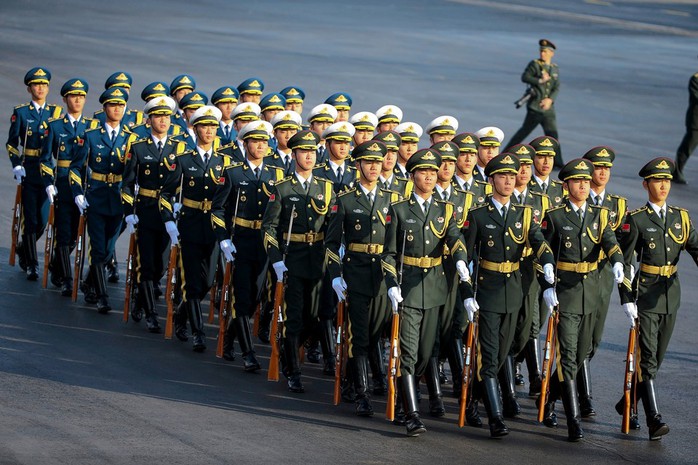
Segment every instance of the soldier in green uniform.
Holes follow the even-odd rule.
[[[546,39],[539,40],[540,59],[530,61],[521,77],[522,82],[526,83],[529,87],[527,92],[532,92],[527,104],[527,113],[521,128],[511,138],[507,146],[519,144],[540,124],[546,136],[558,139],[558,134],[554,104],[559,92],[559,73],[558,66],[552,62],[556,47],[552,42]],[[557,151],[554,163],[556,167],[563,167],[563,161],[561,152]]]
[[[476,299],[472,286],[466,286],[464,303],[469,321],[473,321],[475,311],[479,311],[479,334],[478,379],[482,381],[483,398],[487,410],[491,437],[499,437],[507,435],[509,431],[503,420],[502,401],[499,394],[498,375],[510,353],[520,308],[522,307],[524,294],[520,269],[520,261],[526,249],[530,247],[542,266],[548,283],[554,282],[554,257],[538,225],[533,219],[533,209],[525,205],[513,205],[511,199],[520,165],[518,158],[514,154],[503,153],[489,160],[485,173],[493,187],[493,192],[485,205],[472,209],[464,226],[464,235],[469,255],[478,258],[477,293]],[[501,389],[507,401],[518,416],[518,405],[514,394],[507,389]]]
[[[484,127],[478,130],[475,134],[478,138],[479,143],[478,148],[478,156],[477,163],[473,172],[473,176],[476,181],[487,182],[487,178],[485,172],[485,168],[489,161],[500,153],[500,147],[504,137],[503,131],[497,127]]]
[[[390,208],[386,221],[389,225],[386,235],[385,246],[381,260],[390,299],[394,310],[398,310],[398,304],[402,301],[400,324],[400,371],[398,375],[398,382],[402,408],[397,407],[396,420],[404,419],[408,436],[416,436],[427,431],[419,416],[417,400],[417,379],[423,375],[432,352],[438,328],[439,310],[445,303],[448,290],[448,285],[442,266],[444,246],[447,246],[456,263],[456,268],[462,282],[470,279],[466,263],[467,258],[461,234],[456,224],[454,205],[436,198],[433,195],[442,156],[434,149],[422,149],[410,157],[407,166],[414,182],[414,192],[410,198],[394,203]],[[398,276],[398,269],[402,269],[402,275]]]
[[[394,173],[398,158],[398,152],[402,138],[396,131],[390,130],[377,134],[373,139],[384,143],[387,149],[386,154],[383,160],[379,182],[382,188],[397,192],[401,198],[409,197],[413,188],[413,182],[407,178],[401,177]]]
[[[568,441],[577,441],[583,438],[576,380],[578,370],[589,353],[597,311],[601,302],[600,287],[601,276],[598,271],[598,258],[602,249],[612,264],[613,277],[616,283],[623,283],[623,256],[610,223],[609,209],[587,204],[593,169],[591,162],[584,159],[575,159],[565,165],[558,175],[569,194],[564,204],[547,212],[543,220],[542,226],[546,238],[557,255],[557,297],[551,294],[551,289],[546,289],[543,294],[548,313],[559,304],[557,376],[552,376],[550,394],[546,403],[544,423],[551,428],[557,424],[554,409],[556,399],[561,394],[567,419]]]
[[[662,157],[648,162],[639,172],[648,195],[648,203],[639,209],[629,212],[623,225],[620,244],[624,252],[627,279],[620,288],[621,302],[626,313],[634,324],[639,315],[639,366],[636,389],[643,403],[650,440],[657,440],[669,432],[669,428],[663,420],[658,407],[655,383],[672,334],[680,304],[681,294],[677,265],[682,250],[686,250],[698,265],[698,235],[691,221],[687,210],[666,204],[675,167],[670,159]],[[631,263],[636,256],[639,268],[633,279],[630,273]],[[615,408],[622,414],[622,399]]]
[[[595,416],[596,412],[592,404],[592,391],[590,363],[601,342],[612,291],[614,287],[613,280],[613,275],[610,263],[602,252],[599,258],[600,290],[601,298],[596,316],[592,337],[592,344],[587,357],[580,368],[577,378],[577,385],[582,419]],[[588,199],[589,204],[605,207],[609,210],[609,225],[619,239],[620,227],[627,212],[627,200],[623,197],[606,192],[606,187],[610,179],[615,153],[610,147],[600,146],[589,150],[583,157],[593,164],[594,170],[592,175],[590,195]]]
[[[423,133],[423,129],[419,124],[412,122],[404,122],[395,127],[395,131],[401,136],[401,142],[398,151],[398,160],[394,171],[398,177],[409,178],[409,171],[406,167],[407,162],[418,149],[419,140]]]
[[[683,173],[683,169],[692,153],[698,145],[698,71],[690,78],[688,86],[689,96],[689,103],[686,111],[685,122],[685,133],[677,150],[675,158],[676,166],[676,173],[673,182],[680,184],[686,184],[686,180]]]
[[[262,220],[264,245],[278,280],[286,280],[285,305],[283,310],[284,330],[284,347],[285,373],[288,377],[288,387],[291,392],[301,393],[305,391],[302,384],[298,349],[317,324],[321,280],[324,269],[324,239],[328,221],[328,213],[336,200],[331,181],[314,176],[312,170],[315,165],[318,135],[311,131],[300,131],[289,140],[289,146],[292,150],[296,167],[294,173],[275,184]],[[292,220],[292,227],[290,237],[287,231]],[[289,244],[286,251],[287,240]]]
[[[454,137],[453,142],[457,144],[459,148],[459,155],[456,164],[456,174],[452,182],[459,188],[464,191],[473,193],[476,205],[481,205],[485,203],[487,195],[492,192],[492,186],[485,181],[477,180],[473,176],[478,157],[480,142],[478,137],[473,133],[461,133]]]
[[[533,165],[534,169],[533,178],[529,183],[530,190],[533,192],[541,192],[547,194],[551,202],[552,206],[556,207],[562,204],[566,194],[561,182],[549,178],[554,166],[554,159],[559,150],[559,144],[557,140],[551,137],[546,136],[542,136],[532,140],[529,144],[535,149],[535,154],[533,157]]]
[[[333,288],[339,300],[347,299],[348,319],[348,357],[354,385],[356,415],[361,416],[373,416],[373,408],[371,404],[368,383],[369,356],[379,342],[390,316],[380,259],[385,238],[390,203],[398,200],[398,194],[378,187],[378,180],[384,155],[387,149],[383,142],[367,141],[354,148],[354,158],[357,170],[361,173],[358,185],[339,194],[331,213],[325,242],[327,266]],[[340,258],[342,243],[347,248],[344,257]]]

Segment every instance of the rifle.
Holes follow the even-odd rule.
[[[50,202],[49,213],[46,229],[46,237],[44,251],[44,261],[42,282],[42,286],[45,290],[47,288],[50,263],[54,248],[54,233],[55,211],[55,207],[54,202]]]
[[[20,233],[20,228],[22,209],[22,185],[21,182],[17,185],[13,210],[12,231],[12,239],[9,257],[9,266],[15,266],[16,253],[17,245],[19,241]],[[28,124],[25,130],[23,149],[22,165],[23,167],[24,153],[26,150],[26,146],[28,131]]]
[[[637,394],[633,400],[631,397],[632,388],[637,382],[636,359],[636,350],[637,340],[639,336],[639,319],[635,319],[634,324],[630,327],[626,357],[626,365],[624,377],[624,391],[623,395],[624,401],[621,430],[625,434],[629,434],[631,416],[637,413]],[[639,295],[639,278],[635,290],[635,297],[634,301],[636,306]],[[638,265],[638,272],[642,262],[642,254],[643,250],[641,250]]]
[[[469,400],[468,396],[469,392],[469,386],[474,375],[474,370],[475,366],[473,362],[477,352],[478,327],[478,316],[475,315],[472,322],[469,323],[467,332],[466,341],[464,348],[464,367],[462,375],[462,387],[460,399],[458,423],[459,427],[463,427],[465,423],[465,419],[467,404]],[[474,270],[473,288],[474,287],[473,297],[476,298],[477,292],[477,277],[479,270],[479,263],[480,247],[481,243],[478,243],[478,249],[477,253],[478,265]]]
[[[84,209],[80,216],[77,234],[77,241],[74,268],[74,276],[72,294],[72,301],[76,303],[79,284],[82,278],[82,273],[84,264],[85,246],[86,234],[85,236],[86,222],[86,213]]]
[[[516,110],[517,109],[518,109],[527,103],[535,94],[535,90],[530,86],[528,86],[525,91],[523,95],[517,100],[514,102]]]
[[[232,291],[231,285],[234,268],[233,265],[234,261],[226,262],[223,282],[222,287],[222,295],[219,310],[219,328],[216,355],[220,359],[223,355],[223,349],[226,329],[228,318],[228,308],[230,304],[230,298]],[[232,229],[231,240],[234,235],[235,225],[235,221],[237,217],[240,195],[240,190],[238,189],[232,224]]]
[[[337,312],[337,328],[336,345],[335,368],[334,393],[334,397],[333,399],[334,405],[339,405],[341,398],[341,384],[345,371],[347,355],[347,338],[346,333],[347,322],[345,316],[345,301],[343,300],[339,302]]]
[[[137,250],[137,231],[134,227],[134,231],[130,234],[127,261],[126,273],[125,292],[123,312],[123,322],[128,322],[128,317],[131,306],[132,295],[134,294],[135,281],[135,268],[134,263]],[[133,215],[137,214],[136,213],[137,199],[139,187],[136,183],[134,190],[134,195],[133,200],[134,204]],[[140,318],[134,318],[134,321],[140,321]],[[138,179],[138,171],[136,179]],[[134,305],[138,305],[137,301]]]
[[[286,275],[284,279],[276,282],[274,293],[273,314],[272,319],[270,336],[271,350],[270,362],[268,372],[268,381],[279,381],[279,360],[281,339],[281,335],[283,331],[283,316],[281,310],[283,304],[284,298]],[[290,215],[287,238],[283,257],[284,263],[290,246],[291,235],[295,211],[295,205],[294,203]]]
[[[539,403],[538,422],[543,422],[546,401],[549,394],[549,385],[552,374],[555,357],[555,350],[557,342],[557,325],[559,321],[559,306],[555,307],[548,318],[546,338],[544,349],[544,355],[542,367],[541,382],[541,393],[539,399]],[[560,236],[558,247],[558,251],[556,263],[556,272],[554,288],[555,290],[558,282],[557,274],[558,270],[557,263],[560,257],[560,251],[562,244],[562,239]]]
[[[390,356],[388,366],[388,395],[386,407],[386,419],[390,421],[394,420],[397,374],[399,367],[399,333],[400,317],[399,313],[400,307],[397,310],[393,309],[390,342]],[[403,277],[404,265],[404,257],[406,242],[406,237],[407,231],[404,229],[403,234],[402,249],[400,257],[401,261],[399,273],[399,280],[398,284],[401,290]]]
[[[179,246],[178,244],[172,244],[171,247],[169,256],[167,274],[167,282],[165,295],[167,302],[167,315],[165,331],[164,335],[165,339],[171,339],[173,330],[174,306],[176,287],[176,282],[177,278],[175,272],[177,265]],[[178,202],[181,204],[183,181],[183,173],[180,181]],[[178,214],[174,221],[178,223]]]
[[[219,257],[216,264],[216,270],[215,268],[213,283],[209,291],[209,302],[208,323],[211,324],[214,322],[216,307],[216,296],[218,292],[219,278],[219,270],[221,266],[220,257]]]

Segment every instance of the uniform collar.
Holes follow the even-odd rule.
[[[648,201],[648,204],[659,217],[660,211],[660,210],[663,211],[665,218],[666,216],[667,208],[667,204],[665,203],[663,207],[661,207],[653,203]]]

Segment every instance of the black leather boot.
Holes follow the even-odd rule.
[[[402,381],[403,377],[396,377],[396,393],[395,400],[394,417],[393,424],[400,426],[405,426],[406,422],[405,407],[404,409],[403,394]]]
[[[145,281],[140,284],[140,290],[139,295],[140,299],[143,304],[143,308],[146,316],[146,326],[149,332],[154,333],[160,333],[160,327],[156,309],[153,281]]]
[[[119,280],[118,262],[117,262],[115,257],[111,257],[113,258],[107,262],[106,267],[108,278],[108,283],[117,283]]]
[[[438,371],[438,376],[440,384],[445,384],[449,382],[449,380],[445,372],[445,360],[441,359],[438,359],[437,367]]]
[[[544,408],[544,413],[543,422],[546,427],[552,428],[557,427],[558,423],[557,420],[557,416],[555,412],[555,403],[559,397],[560,385],[556,377],[552,376],[549,382],[549,391]],[[535,403],[538,408],[540,404],[540,396]]]
[[[649,429],[649,440],[660,440],[662,436],[669,433],[669,427],[662,419],[662,417],[658,410],[657,400],[654,380],[646,380],[641,383],[640,392],[642,396],[642,400],[646,418],[646,422]]]
[[[27,272],[27,263],[25,247],[26,239],[25,235],[20,235],[20,241],[17,245],[16,249],[16,253],[18,257],[18,264],[20,268],[23,272]]]
[[[401,377],[402,397],[403,405],[405,413],[405,423],[407,436],[412,437],[418,436],[426,431],[426,428],[419,416],[416,390],[417,382],[414,375],[403,374]]]
[[[138,323],[142,320],[144,315],[145,315],[147,303],[145,300],[144,294],[142,290],[142,286],[137,284],[132,288],[131,301],[130,316],[133,322]]]
[[[522,386],[525,384],[524,377],[521,371],[521,363],[523,362],[517,361],[514,362],[515,374],[515,385],[518,386]]]
[[[335,374],[335,349],[334,326],[332,320],[325,319],[320,321],[321,332],[320,336],[320,340],[323,356],[323,375],[334,376]]]
[[[273,303],[265,303],[261,304],[260,313],[259,317],[260,319],[258,327],[258,337],[261,342],[266,343],[270,343],[270,326],[271,320],[273,316]]]
[[[254,372],[262,368],[255,356],[255,352],[251,334],[249,317],[245,316],[241,316],[234,319],[236,329],[240,346],[242,351],[242,357],[244,370],[248,372]]]
[[[679,184],[687,184],[685,177],[683,173],[683,169],[689,157],[686,153],[678,153],[675,162],[675,171],[673,175],[673,182]]]
[[[288,378],[288,390],[295,393],[302,393],[305,391],[301,381],[301,374],[299,356],[299,349],[300,345],[298,336],[287,336],[284,340],[284,349],[287,366]]]
[[[441,417],[445,415],[445,411],[439,376],[438,364],[439,362],[437,357],[431,357],[428,362],[426,368],[425,377],[429,395],[429,414],[434,417]]]
[[[637,430],[641,429],[641,426],[638,417],[637,411],[632,412],[632,403],[635,402],[636,395],[640,399],[641,395],[639,390],[638,390],[636,394],[636,389],[639,389],[642,386],[642,383],[636,383],[634,378],[631,387],[630,395],[631,405],[631,413],[629,423],[629,429],[633,430]],[[622,416],[624,412],[624,408],[625,402],[624,396],[622,396],[619,401],[615,405],[615,409],[618,414]]]
[[[237,330],[236,325],[233,319],[229,319],[226,329],[224,337],[223,350],[223,358],[228,361],[234,361],[236,357],[234,347],[234,342],[237,336]]]
[[[502,405],[499,393],[498,379],[493,378],[483,378],[484,394],[483,398],[487,412],[491,437],[496,438],[502,437],[509,434],[509,430],[505,424],[504,425],[503,416]]]
[[[524,349],[524,354],[529,376],[529,396],[532,397],[539,395],[540,393],[542,381],[541,376],[541,370],[540,357],[539,342],[538,338],[533,338],[528,341],[526,346]]]
[[[54,287],[61,287],[63,280],[63,267],[61,262],[61,258],[60,247],[56,246],[53,250],[53,254],[50,260],[48,269],[50,276],[50,281]]]
[[[80,284],[80,289],[84,295],[84,301],[89,304],[96,304],[98,299],[95,289],[94,267],[90,266],[87,273],[85,277]],[[72,294],[72,288],[71,290],[71,296]]]
[[[373,408],[371,404],[369,391],[368,388],[368,361],[366,357],[361,356],[350,359],[350,364],[352,367],[351,371],[353,375],[354,386],[356,394],[355,399],[355,412],[357,416],[366,417],[374,416]]]
[[[25,248],[26,260],[26,274],[27,280],[33,281],[37,281],[39,276],[38,271],[38,258],[36,244],[36,234],[27,234],[23,243]]]
[[[175,335],[179,341],[185,342],[188,341],[188,332],[187,327],[188,315],[187,306],[184,301],[180,301],[180,302],[175,310],[173,317]]]
[[[354,371],[353,364],[349,363],[346,366],[345,376],[341,382],[341,398],[343,402],[348,403],[354,403],[356,398],[356,394],[354,382]]]
[[[572,442],[576,442],[583,438],[584,434],[581,425],[581,415],[577,393],[576,380],[564,380],[562,383],[562,397],[565,413],[567,418],[568,434],[568,441]]]
[[[368,358],[372,375],[372,390],[374,395],[386,395],[388,390],[385,364],[383,358],[382,341],[380,340],[374,345],[369,347],[369,354]]]
[[[204,329],[204,324],[200,300],[198,299],[192,299],[186,302],[189,315],[189,321],[192,329],[193,349],[196,352],[204,352],[206,349],[206,343]]]
[[[586,357],[577,374],[577,388],[578,392],[581,416],[583,418],[589,418],[595,416],[596,414],[592,404],[592,394],[590,366],[590,359]]]
[[[73,285],[72,272],[70,264],[70,248],[67,246],[62,246],[57,249],[58,262],[57,267],[62,275],[61,284],[61,296],[68,297],[72,296],[72,289]]]
[[[319,321],[311,332],[310,336],[304,343],[306,358],[309,363],[319,364],[321,360],[320,342],[319,341],[321,337],[322,331]]]
[[[509,418],[515,418],[519,416],[521,412],[521,409],[517,401],[516,397],[514,373],[514,359],[512,355],[508,355],[505,360],[503,365],[498,374],[503,400],[503,409],[504,417]]]
[[[482,396],[482,382],[477,381],[477,379],[473,376],[469,390],[471,391],[470,399],[466,407],[466,421],[469,426],[480,428],[483,424],[479,414],[478,406],[479,400]]]
[[[453,381],[453,395],[459,400],[462,392],[464,362],[463,355],[463,341],[460,333],[452,338],[448,352],[448,361],[450,368]]]
[[[97,298],[97,311],[101,314],[108,314],[111,309],[108,299],[106,280],[104,269],[104,267],[100,264],[92,267],[94,282],[95,280],[95,287]]]

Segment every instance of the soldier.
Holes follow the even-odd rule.
[[[423,133],[423,129],[419,124],[412,122],[404,122],[395,127],[395,131],[401,136],[401,142],[398,151],[398,161],[395,169],[395,173],[398,177],[409,178],[409,174],[406,166],[408,161],[418,149],[419,140]]]
[[[425,131],[429,136],[431,145],[446,141],[451,141],[455,135],[459,124],[457,119],[452,116],[439,116],[433,120],[426,126]]]
[[[230,193],[227,200],[226,221],[233,233],[233,243],[237,251],[235,272],[233,276],[233,312],[226,335],[224,352],[231,360],[232,340],[236,334],[241,347],[244,371],[254,372],[262,368],[256,358],[251,335],[250,321],[257,307],[257,295],[261,292],[257,287],[258,276],[265,271],[267,258],[263,243],[261,231],[262,217],[267,206],[274,184],[285,177],[283,168],[272,166],[266,163],[267,143],[273,126],[265,121],[256,121],[248,124],[241,130],[240,137],[245,145],[246,161],[242,163],[231,165],[225,173],[231,185]],[[221,241],[231,236],[225,235],[217,237]]]
[[[588,355],[591,344],[596,312],[600,304],[600,275],[598,271],[598,258],[602,249],[612,264],[613,275],[616,283],[623,283],[623,258],[614,233],[609,222],[609,211],[605,208],[587,204],[593,169],[591,162],[583,159],[575,159],[564,166],[558,175],[569,195],[564,204],[547,212],[542,223],[545,237],[557,255],[557,296],[551,296],[551,289],[546,289],[543,295],[548,313],[559,303],[557,376],[552,377],[549,397],[544,407],[544,423],[551,428],[557,424],[554,408],[556,399],[561,395],[567,419],[568,440],[574,442],[583,438],[576,381],[578,369]]]
[[[319,140],[316,157],[316,163],[318,164],[326,163],[328,156],[324,139],[322,139],[322,135],[327,128],[337,120],[337,111],[332,105],[324,104],[313,107],[308,117],[309,129],[312,131],[318,136]]]
[[[390,190],[399,194],[401,199],[410,196],[413,186],[412,181],[407,178],[397,176],[395,169],[398,157],[398,151],[401,144],[401,136],[396,132],[391,130],[382,132],[376,135],[373,139],[385,143],[387,151],[383,161],[379,182],[382,188]]]
[[[208,103],[208,97],[203,93],[199,91],[192,91],[181,98],[179,102],[179,107],[183,113],[183,118],[187,121],[187,125],[184,131],[176,137],[177,140],[186,143],[186,149],[190,151],[195,149],[197,145],[196,134],[195,128],[193,126],[190,122],[194,113]]]
[[[58,118],[62,110],[60,106],[46,103],[51,75],[46,68],[36,67],[28,71],[24,77],[24,82],[31,97],[31,102],[15,107],[12,115],[8,138],[6,145],[13,169],[13,174],[17,183],[22,185],[22,226],[21,242],[17,248],[20,267],[25,271],[28,280],[36,281],[38,277],[38,259],[36,242],[43,233],[48,218],[46,189],[40,171],[40,158],[44,132],[41,128],[42,124],[52,118]],[[19,149],[20,144],[23,148],[21,154]]]
[[[485,173],[485,167],[492,158],[499,154],[501,144],[505,135],[502,130],[496,127],[483,127],[474,134],[478,137],[479,142],[478,149],[478,158],[476,168],[473,172],[473,176],[477,181],[488,182]]]
[[[272,120],[273,132],[278,144],[275,152],[264,161],[272,166],[281,167],[284,171],[285,175],[289,175],[293,173],[295,169],[291,151],[288,145],[289,139],[301,129],[302,122],[301,117],[297,112],[290,110],[285,110],[276,114]]]
[[[335,118],[335,122],[348,122],[352,103],[352,98],[348,93],[344,92],[339,92],[334,94],[327,98],[323,103],[331,105],[337,110],[337,117]]]
[[[132,83],[132,78],[130,74],[122,71],[117,71],[108,77],[105,83],[105,89],[108,89],[112,87],[119,87],[123,91],[130,95],[130,91]],[[123,125],[130,131],[133,127],[137,126],[143,123],[143,115],[140,111],[130,109],[127,107],[124,112],[124,116],[121,123]],[[98,120],[100,125],[105,124],[105,116],[103,110],[99,110],[92,115],[94,119]]]
[[[367,112],[359,112],[352,116],[349,122],[355,127],[355,132],[352,141],[352,146],[355,147],[373,138],[378,121],[377,117],[373,113]]]
[[[273,93],[265,96],[260,103],[261,117],[264,121],[271,122],[274,116],[280,112],[285,110],[285,98],[279,93]],[[278,145],[279,144],[273,136],[268,140],[268,147],[271,152],[275,151]]]
[[[183,110],[179,106],[179,102],[185,95],[194,91],[197,86],[193,77],[189,75],[183,74],[174,78],[170,85],[170,94],[175,101],[177,102],[178,106],[177,112],[173,115],[172,120],[173,124],[179,125],[183,133],[187,131],[188,125],[188,121],[184,116]]]
[[[331,182],[313,175],[319,137],[314,132],[305,130],[299,132],[290,139],[289,146],[292,150],[296,165],[294,174],[275,184],[263,217],[262,226],[265,248],[278,280],[283,280],[286,274],[285,307],[283,311],[284,327],[284,349],[285,373],[288,377],[288,387],[291,392],[300,393],[305,392],[302,384],[298,349],[317,323],[321,279],[323,272],[324,250],[323,241],[328,220],[327,215],[335,200]],[[291,236],[287,232],[292,221]],[[288,250],[284,250],[288,240]]]
[[[620,227],[627,212],[627,200],[623,197],[611,194],[606,191],[606,187],[610,179],[615,153],[610,147],[601,146],[590,149],[583,157],[591,162],[594,170],[590,184],[590,194],[588,200],[590,204],[604,207],[608,209],[609,225],[616,234],[617,239],[620,239]],[[597,415],[591,402],[592,398],[590,363],[601,342],[612,291],[613,291],[613,273],[609,262],[602,253],[599,258],[600,290],[600,300],[592,335],[592,341],[588,356],[580,367],[577,379],[577,385],[580,405],[581,417],[586,418]]]
[[[532,192],[541,192],[547,194],[554,208],[562,204],[565,198],[566,194],[562,183],[550,178],[554,163],[554,159],[559,149],[559,145],[556,139],[545,136],[541,136],[531,141],[529,145],[533,147],[535,151],[533,158],[533,163],[534,171],[533,178],[529,183],[529,187]]]
[[[305,93],[300,87],[294,86],[289,86],[280,91],[280,94],[283,95],[286,100],[285,110],[295,111],[299,116],[302,116],[304,99],[305,99]]]
[[[558,139],[558,134],[554,104],[559,92],[559,72],[557,64],[551,62],[556,48],[552,42],[546,39],[539,40],[540,59],[530,61],[520,79],[529,86],[529,90],[532,94],[527,103],[527,113],[521,128],[511,137],[507,147],[521,143],[540,123],[545,135],[553,138]],[[561,168],[564,164],[560,150],[555,154],[554,166]]]
[[[239,96],[237,89],[231,86],[224,86],[216,90],[211,97],[211,103],[219,109],[222,115],[219,129],[217,134],[221,142],[221,146],[227,145],[237,139],[237,132],[234,128],[234,122],[232,116],[233,111],[237,107]]]
[[[99,100],[103,107],[106,122],[100,127],[86,131],[84,143],[80,145],[75,156],[70,163],[70,187],[76,204],[82,214],[90,206],[87,218],[87,230],[90,240],[90,267],[82,286],[86,303],[97,303],[97,311],[101,314],[107,314],[110,310],[106,285],[105,266],[114,256],[114,246],[121,228],[123,213],[121,194],[122,178],[131,144],[137,137],[126,132],[121,122],[129,95],[116,85],[104,91]],[[83,186],[83,175],[85,165],[89,169],[86,190]]]
[[[394,105],[385,105],[378,109],[375,114],[378,119],[377,132],[393,131],[402,121],[403,113],[401,109]]]
[[[261,111],[260,106],[253,102],[245,102],[238,105],[232,112],[232,117],[235,131],[239,134],[243,127],[250,122],[259,120],[259,118]],[[232,157],[234,162],[242,162],[245,160],[244,143],[236,137],[231,143],[221,149],[221,153]]]
[[[155,98],[169,96],[170,94],[169,87],[166,83],[159,81],[155,81],[146,86],[141,93],[142,100],[146,103]],[[137,135],[139,140],[150,137],[151,129],[146,120],[141,124],[131,128],[131,132]],[[181,133],[182,127],[177,124],[171,124],[167,135],[177,135]]]
[[[227,236],[227,229],[224,220],[224,204],[229,194],[230,184],[223,172],[231,163],[230,158],[215,151],[216,134],[222,113],[215,106],[203,106],[195,111],[190,120],[196,134],[197,147],[177,155],[159,197],[161,215],[172,244],[178,244],[181,233],[181,266],[182,300],[175,316],[175,335],[182,341],[187,341],[186,320],[188,316],[192,331],[194,352],[203,352],[206,348],[201,303],[211,287],[220,251],[227,261],[232,261],[235,247]],[[181,205],[172,205],[169,199],[181,195]],[[176,225],[174,213],[179,210],[179,221]],[[181,185],[181,194],[177,192]]]
[[[45,132],[41,158],[41,174],[50,203],[55,203],[54,225],[56,246],[51,264],[52,271],[51,278],[54,285],[61,286],[61,296],[71,296],[73,284],[70,257],[71,250],[75,245],[79,219],[79,212],[74,202],[69,182],[69,167],[81,143],[84,143],[84,134],[86,130],[96,128],[99,123],[82,115],[89,86],[86,80],[79,78],[69,79],[62,87],[60,91],[67,109],[64,117],[41,123]],[[84,175],[84,168],[81,172],[81,179]]]
[[[431,149],[418,150],[409,160],[407,167],[412,174],[414,189],[413,196],[390,205],[388,225],[381,262],[393,310],[398,311],[398,304],[402,301],[400,332],[400,367],[398,381],[401,402],[397,403],[396,424],[405,424],[408,436],[416,436],[427,431],[419,416],[417,400],[417,381],[424,373],[433,349],[438,326],[439,308],[445,304],[448,287],[442,266],[442,254],[446,245],[456,263],[456,268],[462,282],[469,279],[465,248],[455,220],[453,204],[435,198],[433,194],[441,161],[440,153]],[[402,269],[402,275],[398,278],[398,269]]]
[[[520,261],[527,247],[532,249],[543,267],[545,278],[548,283],[554,282],[554,257],[538,225],[533,219],[533,209],[524,205],[513,205],[511,199],[520,165],[516,156],[508,153],[503,153],[489,160],[485,173],[494,189],[486,204],[471,210],[464,228],[464,235],[469,255],[478,257],[477,296],[475,300],[472,287],[466,286],[464,305],[470,322],[474,321],[474,311],[480,310],[478,341],[480,350],[478,358],[478,378],[482,381],[491,437],[499,437],[507,435],[509,431],[503,420],[502,400],[499,395],[498,376],[510,351],[520,309],[523,303],[523,293]],[[505,387],[502,391],[513,417],[519,413],[515,393]]]
[[[677,151],[675,159],[676,163],[676,173],[673,182],[679,184],[687,184],[683,172],[684,167],[692,153],[698,145],[698,73],[695,73],[690,79],[688,84],[689,96],[689,102],[686,114],[685,121],[686,131]]]
[[[378,187],[378,180],[386,147],[382,142],[368,141],[357,146],[354,151],[354,159],[357,170],[361,173],[358,185],[340,194],[332,211],[326,239],[326,261],[333,288],[339,300],[347,299],[348,317],[348,341],[349,371],[352,375],[355,392],[355,411],[357,416],[373,416],[368,383],[369,357],[380,342],[381,336],[389,319],[387,296],[380,263],[380,257],[383,247],[390,203],[398,199],[398,194]],[[340,248],[346,245],[347,252],[340,259]]]
[[[648,162],[638,173],[643,179],[643,186],[648,194],[648,203],[639,209],[629,212],[623,225],[620,242],[624,255],[626,274],[625,284],[619,287],[623,309],[634,324],[639,319],[639,364],[637,383],[634,387],[643,403],[650,440],[658,440],[670,430],[663,420],[658,407],[655,383],[673,331],[680,303],[681,291],[677,268],[681,250],[686,250],[698,265],[698,237],[687,210],[666,204],[671,187],[672,174],[676,172],[674,164],[669,158],[660,157]],[[637,255],[639,270],[633,278],[630,264]],[[623,399],[615,407],[622,414]]]
[[[456,163],[456,173],[452,182],[460,189],[464,191],[473,193],[477,205],[485,204],[486,196],[492,192],[492,188],[490,184],[485,181],[476,181],[473,175],[478,158],[479,148],[479,139],[474,133],[462,133],[455,136],[452,141],[458,145],[459,149],[459,154]]]
[[[241,103],[250,102],[259,105],[264,88],[264,84],[262,80],[256,77],[252,77],[245,80],[238,85],[237,89],[239,93]]]
[[[169,244],[168,238],[159,210],[159,195],[170,172],[175,169],[175,156],[185,145],[168,136],[171,124],[171,117],[177,107],[173,98],[162,96],[150,100],[144,107],[144,112],[147,116],[147,123],[150,128],[150,136],[133,143],[127,156],[128,162],[124,172],[124,178],[121,196],[123,201],[125,221],[131,233],[138,224],[136,279],[138,285],[137,302],[131,318],[138,323],[145,313],[147,330],[157,334],[160,330],[155,303],[155,285],[164,274],[164,256]]]

